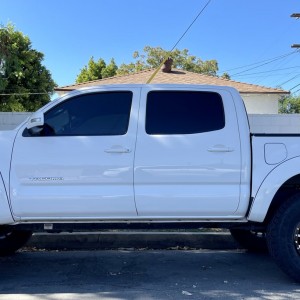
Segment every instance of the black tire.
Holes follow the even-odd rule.
[[[11,228],[7,227],[1,228],[0,226],[0,256],[6,256],[11,255],[17,251],[19,249],[28,241],[32,234],[32,231],[12,230]]]
[[[285,273],[298,282],[300,282],[300,194],[297,194],[280,206],[268,226],[267,233],[267,242],[270,253],[278,265]]]
[[[268,252],[268,249],[266,239],[266,234],[263,232],[258,232],[245,229],[244,229],[232,228],[234,229],[230,229],[231,234],[233,237],[241,246],[249,251],[254,252],[264,253]]]

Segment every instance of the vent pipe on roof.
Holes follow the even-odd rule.
[[[166,73],[170,73],[172,69],[173,59],[169,57],[164,63],[164,66],[163,64],[161,71],[162,69],[162,72]]]

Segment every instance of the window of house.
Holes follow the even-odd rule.
[[[225,125],[225,118],[223,104],[221,96],[217,93],[211,92],[183,91],[153,91],[148,93],[146,109],[146,132],[151,135],[158,134],[168,135],[177,134],[190,134],[208,132],[222,129]]]
[[[48,136],[62,136],[77,135],[81,136],[92,135],[125,135],[128,129],[132,98],[132,92],[126,92],[109,92],[85,94],[78,96],[59,104],[47,112],[45,113],[44,122],[45,123],[43,131],[41,135]]]

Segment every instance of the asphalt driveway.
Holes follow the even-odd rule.
[[[124,299],[249,299],[300,299],[300,285],[292,281],[282,273],[268,255],[254,254],[239,250],[156,250],[97,250],[95,251],[30,251],[20,252],[11,257],[0,258],[0,299],[10,300],[57,299],[87,300],[94,299],[107,299],[111,300]]]

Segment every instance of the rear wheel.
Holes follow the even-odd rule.
[[[267,241],[270,253],[282,270],[291,277],[300,283],[300,193],[290,199],[280,207],[273,217],[268,227],[267,234]]]
[[[17,251],[20,248],[28,241],[32,234],[32,231],[13,230],[9,227],[0,227],[0,256],[5,256],[10,255]]]
[[[244,248],[252,252],[266,252],[268,251],[265,232],[252,231],[252,230],[233,228],[235,229],[230,229],[231,234],[236,241]]]

